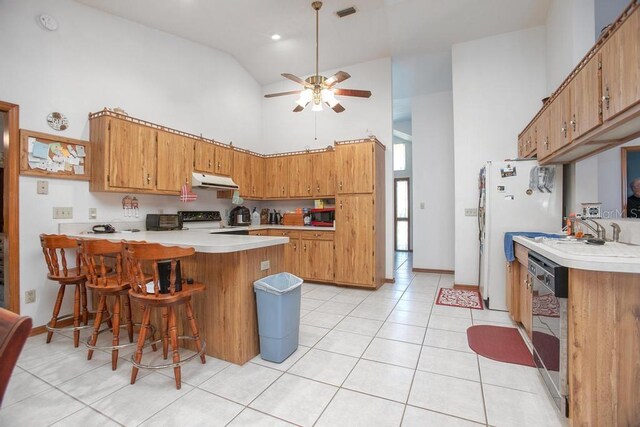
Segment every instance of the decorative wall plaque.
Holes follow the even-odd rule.
[[[61,113],[57,112],[51,112],[47,117],[47,122],[49,126],[55,130],[59,131],[63,131],[68,128],[69,124],[67,117]]]

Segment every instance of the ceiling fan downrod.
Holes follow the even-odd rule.
[[[321,1],[315,1],[312,3],[312,7],[316,12],[316,64],[315,75],[318,76],[319,74],[319,11],[323,4]]]

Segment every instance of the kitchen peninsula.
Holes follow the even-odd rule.
[[[530,287],[532,279],[527,276],[527,260],[529,253],[536,253],[568,269],[568,296],[566,308],[568,409],[568,416],[572,425],[637,425],[640,415],[638,396],[640,389],[640,276],[640,247],[616,242],[608,242],[601,246],[588,245],[574,241],[537,240],[519,236],[514,237],[516,260],[507,267],[512,277],[507,291],[509,310],[514,320],[521,321],[531,337],[532,325],[524,322],[531,319],[531,299],[537,297]],[[523,292],[528,282],[529,288]]]
[[[241,365],[259,354],[259,344],[255,297],[253,289],[253,282],[263,277],[284,271],[284,246],[290,241],[288,237],[249,236],[212,234],[202,230],[183,230],[179,231],[157,231],[132,233],[94,234],[68,234],[83,238],[107,238],[111,240],[141,241],[194,248],[196,252],[195,256],[181,260],[182,278],[191,278],[205,284],[205,293],[193,296],[193,306],[201,334],[206,340],[206,354],[224,360]],[[179,335],[183,335],[182,330],[188,330],[186,316],[176,316],[183,321],[178,325]],[[151,321],[158,326],[160,320],[159,316]],[[264,271],[261,264],[266,264]]]

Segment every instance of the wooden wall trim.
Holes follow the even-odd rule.
[[[4,220],[4,229],[6,238],[5,257],[5,289],[8,289],[8,304],[6,308],[15,313],[20,314],[19,257],[19,146],[19,106],[8,102],[0,101],[0,112],[7,112],[8,122],[5,132],[8,132],[8,140],[4,139],[4,161],[5,169],[3,186],[4,186],[3,208]]]
[[[413,268],[412,271],[414,272],[425,273],[446,274],[454,274],[454,270],[431,269],[416,268]]]

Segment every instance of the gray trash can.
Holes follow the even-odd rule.
[[[261,355],[262,359],[276,363],[280,363],[287,359],[298,347],[298,341],[300,317],[301,287],[303,280],[287,272],[268,276],[254,282],[254,290],[256,296]]]

